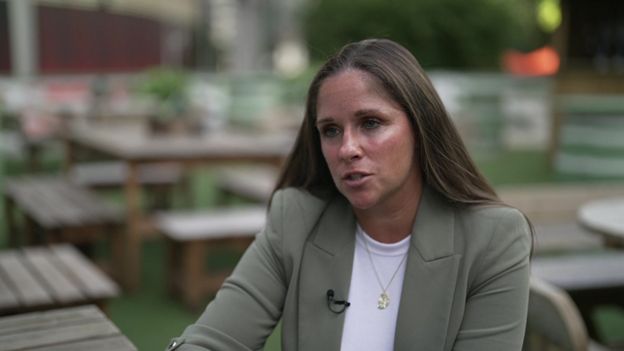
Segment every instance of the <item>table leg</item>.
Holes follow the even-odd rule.
[[[16,219],[15,215],[16,207],[13,201],[9,196],[10,195],[4,194],[4,205],[6,226],[8,233],[8,242],[9,246],[14,248],[19,246],[20,242],[18,236],[18,229],[16,223]]]
[[[64,151],[63,170],[66,174],[71,170],[72,166],[75,161],[75,145],[70,140],[66,139],[65,138],[64,145]]]
[[[141,243],[141,229],[142,217],[140,201],[140,192],[138,178],[138,164],[134,162],[128,162],[127,167],[128,172],[125,187],[125,193],[127,217],[127,226],[125,236],[125,254],[124,260],[125,262],[123,274],[123,285],[129,292],[136,291],[139,287],[140,283]]]
[[[199,309],[204,293],[202,282],[205,278],[203,269],[206,250],[206,244],[202,242],[186,242],[181,245],[182,251],[179,257],[182,261],[179,272],[181,280],[181,287],[180,291],[185,304],[192,309]]]

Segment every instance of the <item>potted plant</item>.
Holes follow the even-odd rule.
[[[150,131],[155,134],[167,134],[185,132],[196,132],[197,130],[195,121],[191,118],[189,111],[189,102],[187,92],[189,83],[187,74],[182,71],[167,67],[156,67],[145,72],[145,77],[141,82],[138,91],[152,99],[155,105],[155,110],[149,115],[148,122]]]

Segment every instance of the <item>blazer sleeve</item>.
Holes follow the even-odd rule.
[[[486,249],[480,255],[475,265],[476,273],[467,297],[463,320],[453,348],[454,351],[521,351],[526,324],[529,290],[529,260],[532,243],[532,237],[528,223],[519,211],[509,208],[501,209],[500,219],[495,226]]]
[[[167,350],[193,351],[248,350],[260,350],[281,316],[286,292],[287,280],[282,263],[281,213],[284,205],[279,191],[273,198],[265,229],[257,235],[254,241],[241,258],[231,276],[227,278],[219,291],[196,322],[188,327],[180,337],[173,339]]]

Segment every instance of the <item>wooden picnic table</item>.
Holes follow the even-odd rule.
[[[116,284],[75,248],[67,244],[57,245],[0,251],[0,315],[21,313],[70,306],[89,304],[97,304],[100,308],[105,310],[108,299],[118,296],[119,290]]]
[[[41,312],[34,312],[0,318],[0,349],[8,351],[26,350],[39,351],[64,351],[75,350],[106,351],[110,350],[123,351],[136,351],[137,349],[99,309],[91,304],[87,306],[71,307]]]
[[[170,162],[187,166],[231,162],[258,162],[279,165],[287,155],[294,141],[294,134],[282,132],[272,134],[228,131],[220,131],[204,135],[186,135],[156,136],[149,133],[146,128],[139,126],[120,127],[116,126],[71,125],[65,133],[66,146],[66,167],[70,168],[78,149],[87,149],[111,156],[126,163],[128,170],[124,186],[127,217],[127,232],[125,236],[124,275],[121,282],[125,288],[131,291],[136,290],[139,286],[142,235],[151,229],[140,206],[141,186],[138,181],[138,167],[146,164]]]
[[[593,232],[603,237],[607,246],[618,248],[624,248],[624,197],[615,197],[591,201],[581,206],[578,212],[578,218],[581,224]]]

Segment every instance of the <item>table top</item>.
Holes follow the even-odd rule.
[[[8,351],[27,350],[37,350],[56,351],[79,350],[102,351],[106,350],[127,351],[136,351],[137,349],[99,309],[92,305],[77,307],[72,307],[41,312],[33,312],[0,318],[0,349]]]
[[[612,237],[621,237],[624,241],[624,197],[619,197],[615,198],[608,198],[589,202],[580,207],[578,214],[578,219],[583,225],[598,233]]]
[[[64,244],[47,247],[33,247],[17,250],[4,250],[0,252],[0,315],[14,313],[20,313],[73,305],[97,303],[119,295],[119,287],[82,254],[72,246]]]
[[[620,250],[597,253],[593,253],[568,255],[545,257],[536,257],[532,259],[531,270],[532,275],[536,276],[557,286],[568,291],[575,291],[618,288],[624,288],[624,254]]]
[[[207,134],[191,135],[154,135],[149,133],[145,127],[135,125],[123,126],[115,125],[111,126],[103,125],[71,125],[65,134],[65,138],[71,142],[100,151],[121,159],[131,160],[150,161],[197,159],[231,160],[273,158],[285,157],[289,153],[294,141],[294,136],[291,132],[269,133],[254,133],[246,131],[215,131]]]

